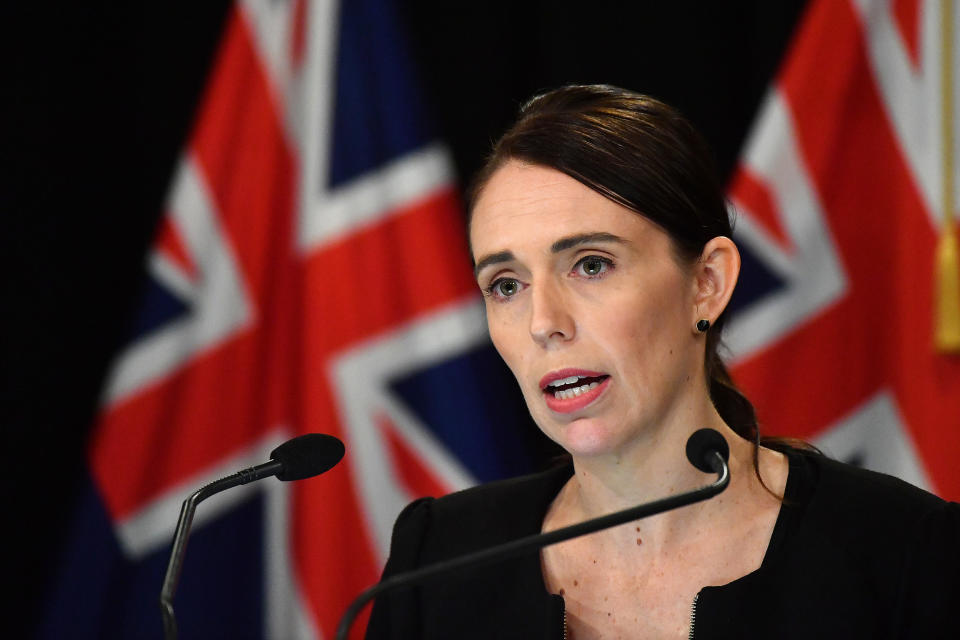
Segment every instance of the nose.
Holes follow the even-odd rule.
[[[531,302],[530,333],[535,342],[544,348],[571,340],[575,334],[575,323],[561,287],[545,279],[531,288]]]

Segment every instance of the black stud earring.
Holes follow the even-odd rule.
[[[699,332],[704,333],[710,328],[710,324],[709,320],[705,319],[700,319],[696,324],[696,328]]]

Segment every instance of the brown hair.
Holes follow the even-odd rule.
[[[468,211],[472,213],[474,203],[494,172],[511,158],[561,171],[615,202],[634,211],[660,226],[670,236],[681,263],[690,264],[698,259],[707,241],[718,236],[732,236],[732,227],[726,203],[709,148],[694,127],[675,109],[653,98],[608,85],[572,85],[538,95],[522,106],[517,122],[499,139],[468,191]],[[704,366],[711,400],[723,421],[742,437],[754,442],[754,466],[759,477],[758,447],[760,443],[757,419],[752,404],[735,386],[718,352],[726,314],[722,313],[707,331]]]

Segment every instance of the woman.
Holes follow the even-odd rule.
[[[717,353],[724,315],[741,267],[723,198],[701,139],[681,116],[657,100],[608,86],[572,86],[541,95],[524,106],[518,121],[499,142],[473,188],[469,234],[477,281],[484,294],[491,339],[517,379],[537,426],[569,453],[572,464],[545,473],[480,487],[440,499],[415,501],[397,518],[387,576],[540,531],[548,531],[704,484],[711,478],[685,462],[684,445],[691,432],[706,426],[720,431],[730,445],[731,486],[709,501],[555,545],[531,556],[384,597],[375,606],[367,637],[484,638],[889,637],[946,634],[946,603],[956,597],[960,508],[891,478],[850,468],[801,450],[760,446],[753,408],[732,384]]]

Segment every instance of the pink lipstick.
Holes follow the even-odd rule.
[[[559,413],[570,413],[581,409],[589,405],[602,395],[609,385],[610,377],[604,373],[586,370],[568,368],[549,373],[541,379],[540,384],[547,406],[552,410]]]

